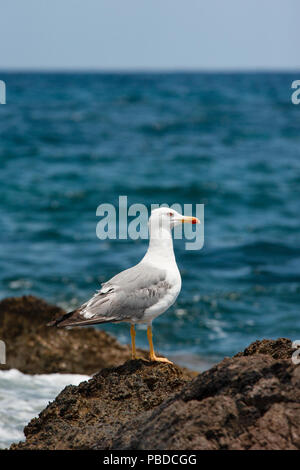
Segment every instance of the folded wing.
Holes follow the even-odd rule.
[[[164,297],[170,287],[166,279],[166,271],[162,269],[157,268],[145,263],[139,263],[139,264],[118,274],[102,285],[101,289],[87,302],[75,310],[64,315],[48,324],[50,326],[66,327],[67,326],[79,326],[103,323],[129,321],[134,317],[140,319],[143,315],[145,310],[155,304]]]

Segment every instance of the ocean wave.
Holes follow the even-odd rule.
[[[26,439],[23,432],[24,426],[33,418],[38,415],[43,408],[67,385],[77,385],[81,382],[89,379],[89,376],[74,374],[54,374],[26,375],[15,369],[11,369],[7,371],[0,371],[0,449],[9,447],[11,443]]]

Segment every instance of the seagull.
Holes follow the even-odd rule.
[[[113,323],[126,322],[130,324],[132,359],[137,359],[136,352],[135,338],[136,334],[135,329],[135,324],[147,324],[147,336],[149,344],[151,361],[171,363],[167,358],[155,356],[152,337],[152,321],[172,306],[176,300],[181,290],[181,276],[176,261],[173,248],[172,229],[176,226],[183,223],[200,224],[200,220],[195,217],[185,216],[170,208],[163,207],[152,211],[148,223],[150,237],[148,250],[140,262],[136,265],[119,273],[101,285],[101,289],[96,292],[91,299],[76,309],[49,323],[48,326],[65,327],[85,326],[106,323]]]

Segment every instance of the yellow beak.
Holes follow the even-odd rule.
[[[195,217],[189,216],[184,216],[183,218],[182,216],[181,222],[184,223],[199,224],[201,223],[199,219]]]

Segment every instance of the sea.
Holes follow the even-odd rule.
[[[90,298],[103,281],[140,261],[147,248],[147,239],[99,239],[96,232],[100,218],[97,209],[101,204],[113,204],[118,215],[119,196],[126,196],[128,205],[177,204],[204,205],[204,243],[201,249],[187,251],[184,239],[174,240],[177,261],[182,275],[182,291],[173,307],[154,321],[154,339],[157,350],[178,363],[200,371],[242,350],[257,339],[287,337],[295,341],[300,338],[300,106],[292,103],[292,82],[300,78],[300,73],[191,73],[12,73],[0,71],[0,79],[6,83],[6,105],[0,105],[0,298],[32,294],[70,310]],[[64,385],[80,379],[68,375],[64,377],[35,376],[30,380],[17,371],[2,372],[0,378],[0,416],[9,408],[9,400],[14,401],[15,417],[0,428],[0,439],[2,447],[22,437],[22,426],[44,406]],[[124,344],[130,341],[128,324],[119,324],[102,327]],[[147,347],[145,330],[142,325],[137,331],[137,346]]]

